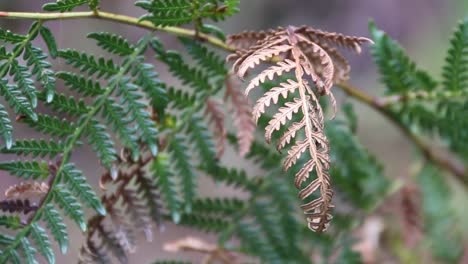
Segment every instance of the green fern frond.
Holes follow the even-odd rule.
[[[101,215],[105,215],[106,211],[100,200],[87,181],[82,172],[75,167],[74,164],[67,164],[63,166],[63,169],[60,175],[62,181],[74,195],[80,198],[82,202],[95,210]]]
[[[190,38],[180,37],[179,39],[183,44],[186,48],[190,55],[197,61],[198,65],[202,66],[205,71],[211,75],[221,77],[224,79],[228,72],[226,68],[224,59],[219,56],[213,52],[209,50],[199,42]]]
[[[23,35],[17,34],[14,33],[9,30],[7,30],[0,28],[0,40],[1,40],[5,42],[13,43],[14,44],[19,43],[25,40],[27,37]]]
[[[47,226],[55,240],[58,242],[61,253],[64,255],[67,251],[69,243],[69,239],[67,229],[62,218],[59,213],[53,206],[51,203],[45,205],[41,218],[46,222]]]
[[[58,54],[58,50],[56,41],[54,36],[50,29],[42,25],[39,31],[39,32],[47,47],[49,51],[51,57],[55,59],[56,58]]]
[[[44,114],[38,114],[37,122],[27,118],[22,119],[22,121],[32,128],[39,132],[53,136],[63,138],[73,133],[75,129],[75,124],[65,119],[60,119],[57,117]]]
[[[15,113],[19,114],[23,114],[29,117],[36,122],[37,119],[37,115],[34,111],[32,105],[27,98],[22,95],[22,93],[16,85],[9,85],[3,78],[0,82],[0,95],[3,96],[10,106],[14,109]]]
[[[150,102],[150,106],[157,112],[160,117],[164,115],[164,111],[168,103],[168,97],[166,93],[166,85],[158,79],[158,76],[152,64],[140,62],[134,67],[132,75],[135,76],[135,84],[139,86],[145,93]]]
[[[17,229],[21,228],[22,226],[21,220],[19,216],[14,216],[0,215],[0,226],[2,226],[8,229],[14,230]]]
[[[175,135],[169,143],[168,147],[168,151],[170,152],[171,161],[174,170],[180,178],[182,186],[182,190],[184,205],[184,211],[189,214],[192,210],[192,201],[196,195],[196,184],[197,176],[191,163],[187,146],[185,144],[183,137]]]
[[[106,131],[106,127],[98,122],[98,121],[94,119],[89,122],[86,130],[89,143],[92,146],[93,150],[97,155],[102,165],[109,169],[111,168],[113,164],[117,159],[117,154],[115,149],[114,144],[110,136]]]
[[[55,93],[56,87],[56,80],[54,76],[54,71],[51,70],[51,64],[47,61],[47,57],[40,48],[34,47],[32,45],[28,45],[25,47],[24,58],[27,62],[27,64],[30,68],[32,65],[32,69],[31,74],[36,75],[36,79],[40,82],[44,89],[46,96],[46,102],[51,102]]]
[[[6,171],[15,176],[25,179],[45,179],[49,174],[49,167],[46,161],[11,161],[9,162],[4,162],[0,163],[0,170]]]
[[[84,214],[82,210],[82,206],[67,188],[64,184],[58,184],[51,190],[53,193],[53,197],[56,204],[61,208],[62,208],[65,214],[75,221],[82,231],[85,232],[87,228],[86,222],[84,218]]]
[[[186,108],[188,107],[186,106],[194,106],[198,100],[196,96],[186,91],[177,89],[173,87],[168,87],[167,90],[167,96],[169,100],[169,105],[175,108],[182,110]]]
[[[31,79],[32,75],[30,74],[29,69],[25,66],[17,64],[19,63],[15,59],[11,64],[10,71],[10,75],[13,75],[13,80],[17,86],[28,99],[33,109],[37,107],[37,93],[36,89],[34,85],[34,81]]]
[[[119,35],[113,34],[106,32],[102,32],[98,33],[94,32],[87,35],[87,37],[93,39],[97,41],[97,45],[103,49],[113,54],[121,56],[126,56],[131,54],[135,48],[134,46],[129,43],[126,39]]]
[[[31,233],[30,235],[33,240],[37,246],[38,248],[39,253],[41,253],[45,258],[48,262],[50,264],[54,264],[55,262],[55,256],[50,242],[47,234],[45,230],[36,223],[32,223],[31,226]]]
[[[27,264],[28,263],[35,264],[39,264],[36,259],[36,256],[37,250],[34,248],[26,237],[22,237],[24,238],[21,238],[21,243],[22,253]]]
[[[443,68],[443,84],[446,89],[453,91],[459,91],[468,89],[468,18],[459,23],[458,29],[454,33],[452,38],[450,42],[451,44],[450,48],[449,48],[446,60],[446,64]]]
[[[71,91],[72,90],[76,91],[84,96],[96,96],[102,94],[104,91],[99,82],[95,82],[90,78],[86,78],[82,75],[72,73],[63,71],[56,73],[56,77],[64,81],[65,85],[69,87]]]
[[[195,214],[183,214],[179,224],[185,226],[191,227],[201,231],[212,233],[220,233],[226,229],[230,222],[221,218]]]
[[[88,107],[82,99],[76,99],[72,96],[68,96],[63,94],[54,94],[54,100],[46,104],[48,106],[53,110],[57,112],[67,113],[72,116],[80,116],[87,113],[89,111]],[[42,102],[47,100],[47,95],[43,93],[39,94],[39,98]]]
[[[2,136],[5,146],[6,149],[12,148],[11,147],[13,143],[13,138],[12,134],[13,132],[13,128],[7,112],[3,105],[0,104],[0,135]]]
[[[58,2],[44,4],[42,8],[46,11],[57,12],[65,12],[73,10],[74,8],[88,3],[90,1],[88,0],[62,0],[60,1],[56,1]]]
[[[186,129],[190,139],[194,147],[194,151],[197,152],[200,162],[200,166],[204,168],[209,171],[215,171],[218,163],[216,156],[215,148],[212,140],[212,136],[209,130],[204,123],[202,118],[197,115],[192,115],[188,118]]]
[[[199,214],[212,214],[222,216],[232,216],[235,214],[245,206],[245,202],[237,198],[205,198],[201,199],[197,199],[193,201],[193,211]]]
[[[246,190],[251,191],[255,190],[257,185],[254,180],[249,178],[244,170],[235,168],[228,168],[221,166],[217,166],[210,169],[203,165],[200,169],[207,173],[211,177],[217,182],[221,182],[229,186]]]
[[[243,222],[238,225],[237,234],[241,242],[241,250],[245,251],[253,255],[260,257],[263,262],[268,263],[283,263],[281,257],[277,253],[273,247],[265,239],[258,228],[251,224]]]
[[[141,101],[142,97],[138,92],[138,86],[130,83],[128,78],[123,78],[118,87],[118,94],[122,99],[122,104],[126,104],[126,106],[133,119],[132,121],[135,121],[136,126],[135,130],[139,133],[141,138],[143,142],[147,144],[154,157],[157,153],[157,147],[156,136],[158,132],[156,128],[156,124],[151,118],[147,110],[146,109],[146,105]]]
[[[102,114],[105,119],[112,129],[116,134],[119,139],[124,146],[131,150],[133,160],[137,160],[139,156],[139,147],[136,135],[136,128],[131,126],[131,120],[126,116],[124,108],[119,104],[113,101],[110,97],[104,104]]]
[[[140,19],[149,21],[157,26],[175,26],[190,23],[193,18],[192,8],[194,4],[187,0],[170,0],[160,1],[142,0],[136,2],[135,5],[144,9],[150,13],[141,17]]]
[[[65,145],[61,142],[56,142],[52,140],[48,141],[42,139],[40,140],[18,140],[12,145],[10,149],[6,148],[1,149],[0,153],[22,155],[31,155],[33,158],[40,157],[42,158],[48,156],[52,158],[56,156],[63,151]]]
[[[437,84],[425,71],[418,69],[413,61],[407,56],[405,52],[396,41],[392,39],[385,33],[377,28],[373,22],[369,22],[369,29],[372,39],[375,43],[372,47],[371,51],[375,63],[378,67],[383,83],[386,85],[387,93],[393,94],[417,90],[433,90]]]
[[[166,153],[159,153],[155,160],[152,163],[150,168],[154,178],[155,178],[159,187],[166,206],[169,211],[172,218],[173,222],[179,223],[181,218],[180,211],[180,206],[181,206],[176,190],[176,186],[174,182],[174,175],[170,172],[169,158]]]
[[[99,78],[103,77],[108,78],[115,75],[119,72],[119,66],[110,59],[106,60],[102,57],[97,59],[93,56],[86,53],[77,51],[72,49],[68,49],[66,50],[59,50],[58,56],[65,59],[66,63],[71,65],[78,69],[82,72],[92,75],[97,74],[95,75]]]

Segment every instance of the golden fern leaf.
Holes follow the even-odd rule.
[[[209,98],[206,101],[206,105],[205,114],[208,116],[210,125],[211,125],[211,129],[216,140],[217,159],[223,155],[225,148],[225,143],[227,135],[227,131],[225,127],[225,115],[223,111],[222,104],[220,101]]]
[[[350,69],[349,64],[334,46],[347,47],[360,52],[360,44],[371,41],[365,38],[345,36],[341,34],[322,31],[303,26],[298,28],[291,26],[285,29],[283,28],[258,34],[246,33],[230,38],[243,44],[242,49],[227,58],[234,59],[233,70],[241,79],[245,76],[248,70],[254,68],[262,62],[270,62],[279,58],[284,60],[275,63],[252,78],[245,91],[246,95],[252,90],[266,81],[282,75],[286,72],[293,72],[294,77],[265,92],[257,101],[253,109],[253,117],[256,122],[259,118],[272,103],[277,104],[280,96],[287,98],[289,94],[294,94],[294,100],[285,103],[271,119],[265,129],[265,139],[269,143],[274,132],[280,130],[298,115],[302,117],[299,122],[293,122],[287,128],[278,141],[277,146],[278,151],[291,144],[283,165],[284,170],[290,169],[303,155],[309,158],[295,176],[295,186],[300,190],[299,197],[307,202],[301,206],[306,215],[309,228],[314,231],[320,232],[326,230],[332,217],[331,213],[333,192],[331,188],[329,170],[330,165],[329,144],[324,132],[324,117],[322,108],[317,97],[325,94],[330,98],[332,106],[336,109],[336,104],[331,89],[335,81],[342,81],[348,78]],[[257,41],[251,47],[246,47],[247,39]],[[307,184],[309,176],[313,171],[317,177]],[[304,138],[293,141],[297,135],[304,135]],[[310,200],[315,192],[319,194],[318,198]]]
[[[240,156],[245,156],[250,150],[250,148],[254,140],[255,126],[252,117],[252,109],[250,101],[248,99],[238,87],[239,86],[238,81],[234,79],[232,74],[229,74],[226,79],[226,89],[224,99],[226,101],[230,100],[230,112],[232,115],[234,127],[236,128],[237,132],[237,141],[239,148],[239,152]]]

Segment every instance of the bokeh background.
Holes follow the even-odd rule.
[[[468,0],[355,0],[351,1],[337,0],[312,1],[308,0],[242,0],[240,6],[241,12],[218,25],[228,33],[235,33],[245,30],[259,30],[280,26],[305,24],[328,31],[336,31],[351,35],[368,36],[367,24],[370,19],[374,20],[378,26],[400,42],[416,62],[436,76],[440,76],[440,70],[444,59],[449,37],[458,20],[468,15]],[[411,144],[392,125],[366,106],[354,105],[359,121],[358,135],[361,140],[385,165],[386,174],[390,177],[404,177],[408,173],[412,154]],[[133,40],[141,37],[145,30],[104,21],[88,19],[68,21],[52,21],[46,23],[55,33],[60,48],[74,48],[96,53],[100,52],[92,42],[86,39],[86,34],[91,31],[109,31],[121,34]],[[131,256],[130,263],[149,263],[155,259],[175,256],[162,250],[161,238],[168,240],[180,238],[189,234],[202,236],[209,241],[215,241],[215,237],[195,233],[183,228],[167,225],[163,233],[155,233],[155,240],[151,243],[140,242],[137,252]],[[371,94],[380,95],[384,88],[379,84],[377,75],[368,50],[364,49],[363,55],[349,57],[352,66],[351,81],[354,85],[361,87]],[[90,181],[96,183],[102,170],[98,165],[95,157],[89,149],[82,147],[74,154],[73,159],[84,171]],[[142,15],[142,11],[133,6],[133,0],[102,0],[102,10],[134,16]],[[48,1],[30,0],[0,0],[0,11],[39,11],[42,4]],[[71,235],[71,246],[66,256],[58,255],[58,263],[75,263],[82,240],[82,236],[74,224],[68,224]],[[32,21],[18,20],[0,20],[0,27],[25,34]],[[201,194],[213,196],[226,194],[225,188],[204,180],[199,186]],[[0,172],[0,191],[16,182],[15,178]],[[24,138],[33,137],[32,131],[24,126],[16,125],[16,138]],[[242,162],[233,151],[228,151],[223,159],[226,163],[237,163]],[[161,33],[160,37],[168,43],[176,44],[174,38]],[[196,254],[187,254],[196,263],[201,260],[201,256]],[[0,154],[0,162],[11,159],[11,157]],[[161,79],[170,80],[165,74],[165,70],[161,69]],[[67,66],[59,64],[54,66],[57,70]],[[345,97],[338,95],[339,102],[343,102]],[[249,167],[249,163],[241,166]],[[0,192],[0,199],[4,198]]]

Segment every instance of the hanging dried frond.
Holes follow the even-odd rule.
[[[30,198],[44,195],[48,192],[49,188],[48,184],[44,182],[39,182],[33,181],[35,182],[22,182],[18,184],[10,186],[5,192],[5,196],[8,198]]]
[[[223,111],[222,104],[221,102],[210,98],[209,97],[206,101],[205,113],[208,117],[212,132],[216,140],[217,158],[220,158],[224,153],[227,135],[227,131],[225,127],[225,115]]]
[[[22,213],[27,214],[38,209],[37,205],[33,203],[32,205],[28,199],[20,200],[22,199],[19,199],[15,200],[4,200],[0,201],[0,211],[12,213]]]
[[[252,119],[252,110],[251,103],[238,87],[240,86],[234,78],[233,74],[229,74],[226,80],[225,101],[230,100],[231,102],[230,107],[230,111],[232,114],[232,116],[237,133],[236,133],[239,149],[239,154],[244,157],[249,151],[253,141],[254,141],[255,125]]]
[[[330,176],[328,171],[330,166],[329,147],[328,141],[324,133],[324,117],[322,108],[319,102],[319,95],[326,95],[330,98],[332,107],[336,109],[336,104],[331,89],[334,82],[346,80],[349,75],[349,66],[346,60],[333,46],[340,46],[350,48],[360,53],[360,44],[371,41],[365,38],[344,36],[340,34],[325,32],[307,27],[291,27],[281,28],[267,33],[255,34],[245,34],[231,37],[232,40],[251,39],[258,38],[254,45],[230,55],[227,59],[235,59],[233,70],[242,80],[249,69],[255,68],[258,64],[282,59],[261,72],[250,80],[245,92],[247,94],[267,80],[271,80],[288,72],[292,72],[294,77],[267,91],[256,103],[253,110],[253,117],[256,122],[271,103],[277,104],[280,96],[287,98],[289,94],[294,96],[293,100],[285,103],[271,119],[265,129],[265,137],[267,142],[271,141],[273,133],[281,129],[297,115],[302,116],[301,121],[289,125],[277,144],[277,149],[280,150],[293,143],[289,150],[283,166],[285,170],[289,169],[304,155],[309,159],[297,173],[295,179],[295,186],[300,189],[299,197],[306,202],[301,206],[307,216],[309,228],[318,232],[326,230],[332,217],[330,213],[333,192],[330,185]],[[306,184],[309,174],[314,171],[317,178]],[[303,131],[305,138],[293,141],[299,131]],[[317,198],[313,195],[316,191],[320,194]]]

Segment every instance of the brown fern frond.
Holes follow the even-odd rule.
[[[266,37],[271,34],[272,31],[265,32],[263,31],[258,32],[252,31],[245,31],[240,33],[231,35],[228,36],[226,42],[228,45],[233,47],[238,50],[241,50],[248,49],[259,41],[264,39]]]
[[[21,200],[23,199],[17,199],[15,200],[4,200],[0,201],[0,211],[11,213],[20,213],[27,214],[38,209],[38,206],[35,204],[31,204],[31,202],[27,199]]]
[[[133,220],[133,226],[138,229],[142,230],[145,236],[146,240],[150,242],[153,238],[151,220],[145,205],[141,200],[136,191],[125,188],[122,193],[122,200],[124,205],[126,205],[125,211],[126,215],[130,216]]]
[[[305,138],[295,140],[288,151],[283,166],[285,170],[290,169],[303,155],[309,158],[295,176],[295,185],[300,190],[299,197],[307,202],[301,206],[307,218],[309,228],[318,232],[326,230],[332,217],[330,211],[333,206],[331,202],[333,193],[331,188],[329,171],[330,163],[328,141],[324,132],[324,116],[318,97],[324,95],[329,97],[332,107],[336,110],[336,102],[331,91],[334,82],[348,79],[350,67],[348,63],[335,47],[337,46],[350,48],[358,52],[362,51],[359,45],[371,41],[365,38],[345,36],[341,34],[326,32],[307,27],[291,27],[283,28],[256,35],[251,33],[232,37],[235,39],[247,39],[251,36],[256,36],[256,43],[246,48],[248,41],[243,42],[242,48],[228,58],[236,60],[233,65],[233,71],[242,79],[248,71],[263,62],[282,60],[253,77],[246,88],[246,94],[266,81],[282,75],[286,72],[294,71],[294,77],[271,89],[258,99],[253,109],[253,117],[256,122],[271,103],[277,104],[280,96],[287,98],[289,94],[294,94],[293,100],[285,103],[271,119],[265,129],[265,139],[269,143],[274,132],[282,130],[297,115],[301,116],[300,122],[292,122],[283,133],[277,144],[277,149],[281,150],[291,143],[300,134]],[[307,184],[309,176],[313,171],[317,177]],[[316,198],[311,200],[315,193],[320,195]]]
[[[29,198],[41,196],[47,193],[49,189],[49,187],[47,183],[43,182],[38,182],[34,181],[32,182],[21,182],[18,184],[10,186],[5,192],[5,196],[8,198]]]
[[[103,247],[96,245],[96,242],[92,240],[87,240],[80,250],[78,263],[81,264],[107,263],[112,263],[112,262],[107,252]]]
[[[206,104],[205,113],[208,117],[212,132],[216,141],[217,158],[220,158],[224,153],[227,135],[227,131],[225,125],[225,115],[223,111],[222,104],[220,101],[214,99],[208,98],[206,100]]]
[[[224,99],[226,101],[230,100],[230,112],[232,113],[233,123],[237,131],[236,133],[239,150],[239,155],[244,156],[248,153],[253,142],[254,141],[255,125],[252,118],[252,109],[251,104],[249,100],[239,88],[238,81],[234,79],[232,74],[229,74],[226,79],[226,89]]]

